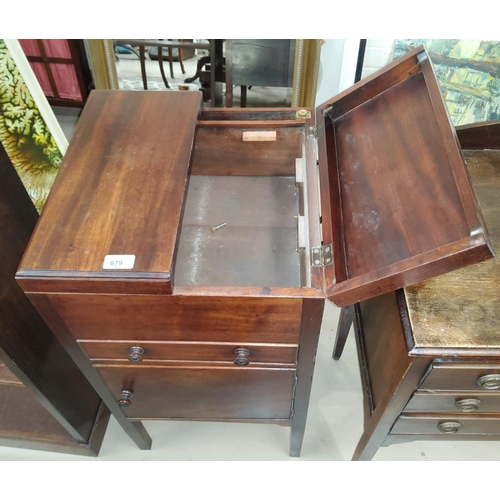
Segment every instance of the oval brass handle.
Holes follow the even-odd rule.
[[[145,352],[144,348],[137,346],[133,346],[129,348],[129,352],[132,353],[128,356],[128,360],[131,362],[142,362],[143,359],[141,355]]]
[[[122,390],[120,394],[120,399],[118,400],[118,404],[123,407],[127,407],[131,405],[131,403],[130,398],[131,398],[133,394],[131,391],[127,390]]]
[[[500,374],[488,374],[490,375],[485,375],[481,377],[477,380],[477,384],[483,389],[490,390],[496,390],[500,389]]]
[[[249,364],[249,362],[247,358],[250,354],[250,350],[246,348],[236,348],[233,353],[237,356],[234,360],[233,363],[239,366],[245,366]]]
[[[481,400],[473,398],[470,398],[466,399],[460,399],[455,401],[455,407],[460,411],[464,413],[468,413],[477,411],[479,409],[481,402]]]
[[[448,434],[453,434],[458,432],[461,426],[462,425],[458,422],[451,421],[449,422],[442,422],[437,425],[439,426],[437,426],[441,433]]]

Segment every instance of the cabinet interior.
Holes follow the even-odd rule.
[[[277,159],[271,152],[276,146],[276,142],[245,142],[240,139],[244,128],[232,129],[229,134],[221,135],[220,127],[214,127],[211,134],[204,128],[202,137],[197,133],[177,253],[175,271],[175,284],[186,286],[247,286],[270,287],[304,287],[302,272],[303,249],[299,249],[298,221],[299,215],[303,215],[302,186],[296,182],[295,161],[288,158]],[[220,157],[214,154],[212,145],[210,165],[206,164],[206,156],[199,155],[205,140],[209,140],[211,135],[217,135]],[[300,156],[302,136],[299,130],[295,128],[293,140]],[[290,130],[277,129],[277,137],[286,136],[286,142],[291,140]],[[235,150],[234,156],[226,154],[230,150]],[[283,161],[283,167],[276,166]]]

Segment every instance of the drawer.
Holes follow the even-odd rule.
[[[500,394],[492,393],[487,393],[486,391],[470,393],[456,392],[443,392],[431,393],[423,391],[417,391],[413,396],[405,408],[403,413],[435,413],[433,412],[462,414],[465,413],[500,413]]]
[[[134,363],[144,363],[161,361],[189,361],[208,362],[206,361],[233,363],[239,365],[251,365],[255,363],[295,364],[297,357],[297,345],[247,344],[242,343],[190,342],[172,342],[130,341],[118,342],[78,341],[81,347],[92,360],[105,360],[126,361]]]
[[[454,363],[450,362],[448,363],[435,363],[427,376],[420,385],[421,389],[429,390],[448,391],[464,391],[468,392],[472,391],[493,392],[500,392],[500,364],[472,364]]]
[[[401,415],[391,430],[390,434],[423,435],[495,435],[500,435],[500,415],[495,416],[463,415],[425,415],[413,416]]]
[[[292,368],[213,367],[207,366],[201,367],[126,365],[94,365],[117,400],[123,399],[122,391],[126,390],[132,393],[129,406],[121,406],[127,417],[135,419],[183,419],[206,420],[259,419],[289,419],[296,371]]]
[[[302,313],[302,300],[298,298],[255,297],[170,296],[66,294],[52,294],[49,299],[76,339],[97,340],[127,340],[223,342],[283,343],[298,344]]]

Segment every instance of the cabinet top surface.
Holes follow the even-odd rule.
[[[97,276],[132,277],[147,273],[151,277],[169,282],[173,266],[176,243],[185,193],[196,122],[201,102],[199,92],[159,92],[93,91],[81,117],[46,205],[20,267],[20,272],[26,275]],[[115,271],[110,263],[104,264],[105,258],[112,255],[129,256]]]
[[[449,273],[405,288],[406,299],[416,348],[500,349],[500,261],[498,257],[470,267]],[[466,151],[464,154],[473,183],[489,232],[493,248],[497,257],[500,252],[500,207],[498,194],[500,190],[500,150]]]

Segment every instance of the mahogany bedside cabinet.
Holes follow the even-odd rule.
[[[150,419],[170,419],[275,423],[291,427],[290,455],[299,456],[303,439],[315,359],[325,297],[343,306],[491,257],[491,251],[480,212],[427,55],[421,47],[316,109],[202,109],[199,92],[94,91],[89,98],[46,206],[18,270],[17,280],[128,434],[143,449],[152,445],[142,421]],[[422,203],[425,191],[431,192],[430,202]]]
[[[0,145],[0,321],[0,445],[96,456],[100,450],[110,413],[90,384],[41,318],[15,281],[15,273],[38,218],[38,214],[15,169],[1,144]]]
[[[495,259],[431,279],[363,302],[342,309],[334,358],[339,359],[353,316],[364,392],[365,420],[364,431],[353,458],[360,460],[370,460],[381,446],[416,440],[500,440],[500,260]],[[467,164],[497,256],[500,248],[500,122],[486,122],[482,124],[458,127],[457,132]]]

